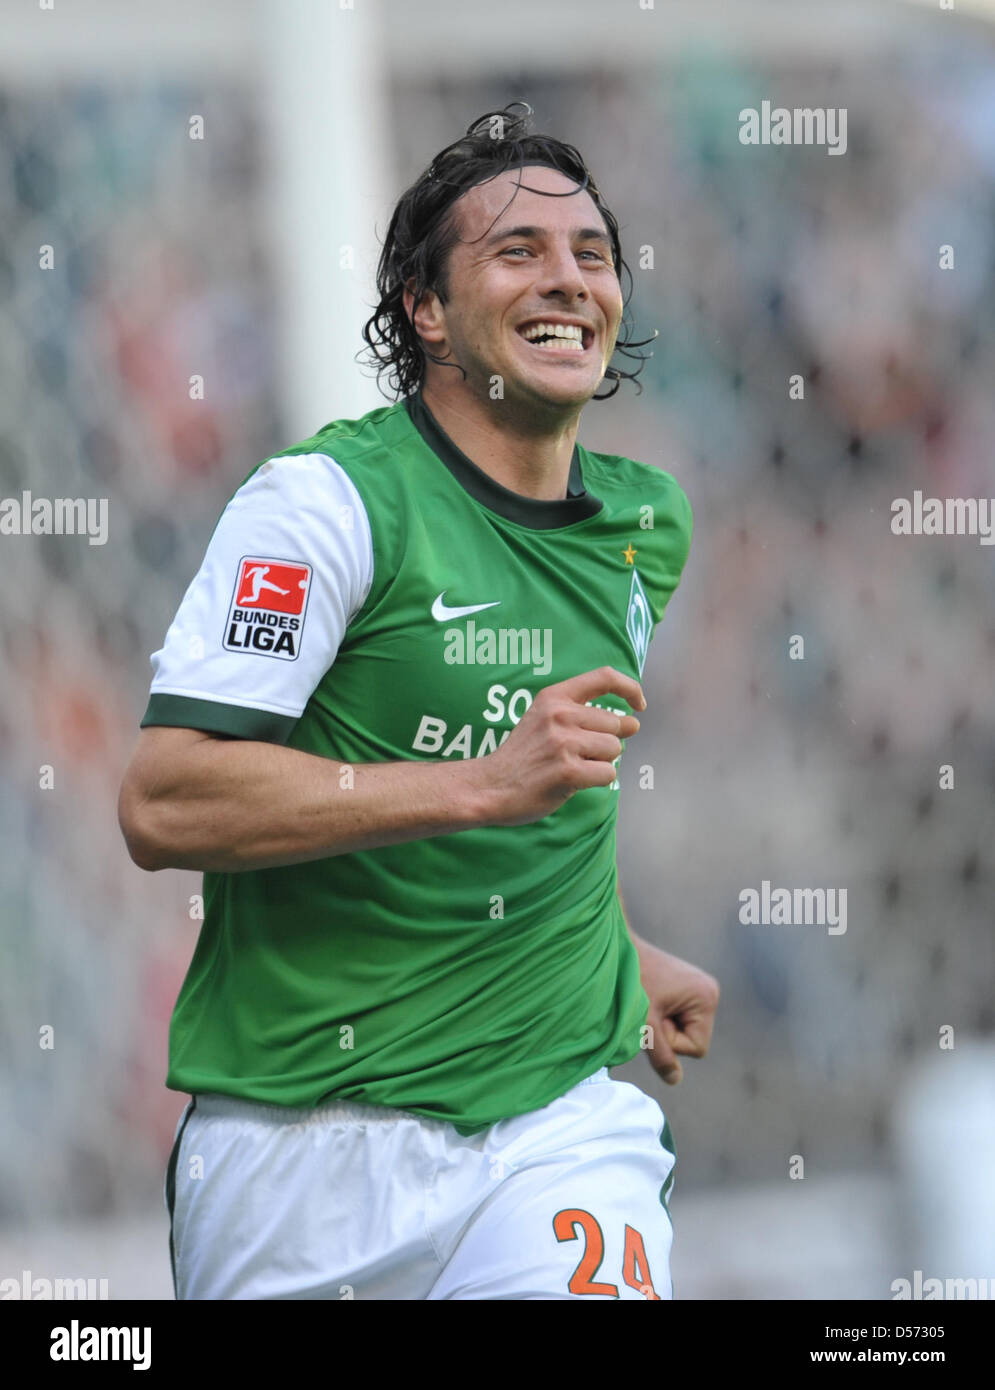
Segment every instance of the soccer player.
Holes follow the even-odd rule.
[[[576,442],[579,414],[603,383],[633,374],[611,365],[624,316],[618,227],[579,153],[512,108],[480,117],[399,199],[377,274],[381,301],[364,334],[399,399],[356,420],[338,420],[258,466],[232,496],[159,652],[138,746],[121,787],[121,827],[138,866],[203,870],[205,921],[171,1021],[168,1086],[192,1096],[179,1123],[166,1177],[174,1283],[178,1299],[669,1299],[670,1195],[675,1155],[664,1113],[645,1092],[608,1075],[643,1049],[666,1082],[681,1079],[680,1057],[706,1054],[719,991],[714,978],[630,934],[619,897],[616,860],[617,763],[646,703],[639,682],[650,636],[678,582],[689,549],[691,508],[674,478],[645,463],[586,450]]]

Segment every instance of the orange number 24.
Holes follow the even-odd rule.
[[[557,1240],[561,1242],[578,1238],[578,1227],[582,1230],[585,1240],[584,1252],[568,1284],[569,1292],[579,1295],[605,1295],[618,1298],[618,1289],[616,1285],[593,1281],[604,1257],[604,1237],[599,1223],[590,1212],[580,1209],[562,1209],[553,1218],[553,1227]],[[627,1224],[624,1228],[625,1232],[622,1276],[625,1284],[638,1290],[649,1300],[659,1300],[659,1295],[654,1291],[643,1239],[640,1233]]]

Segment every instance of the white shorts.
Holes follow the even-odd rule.
[[[452,1125],[390,1108],[335,1101],[314,1109],[295,1110],[206,1094],[192,1098],[178,1125],[165,1183],[175,1292],[180,1300],[638,1299],[672,1297],[669,1263],[673,1233],[667,1205],[676,1161],[668,1125],[658,1104],[634,1085],[612,1080],[604,1067],[543,1109],[502,1121],[473,1136],[461,1137]]]

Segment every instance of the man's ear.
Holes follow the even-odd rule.
[[[425,291],[416,311],[414,309],[415,283],[412,277],[406,282],[403,295],[404,309],[419,336],[434,347],[440,346],[446,342],[445,313],[441,302],[436,292],[430,289]]]

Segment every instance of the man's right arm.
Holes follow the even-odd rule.
[[[638,731],[639,719],[591,706],[587,702],[613,692],[640,710],[646,705],[637,681],[605,666],[543,689],[502,746],[486,757],[448,762],[412,761],[348,765],[277,744],[219,736],[191,729],[157,726],[144,728],[123,780],[119,804],[119,820],[132,859],[143,869],[179,868],[227,872],[283,866],[488,825],[521,825],[547,816],[577,790],[611,784],[623,740]]]
[[[433,762],[418,760],[349,765],[288,747],[287,740],[325,672],[333,665],[347,626],[367,599],[374,581],[372,533],[363,500],[345,469],[326,454],[277,457],[256,470],[229,502],[159,651],[152,655],[154,674],[142,733],[120,790],[119,819],[131,856],[143,869],[182,868],[227,872],[287,865],[491,824],[511,825],[542,818],[580,787],[610,784],[621,739],[636,731],[638,723],[582,703],[614,690],[636,708],[644,707],[638,682],[607,668],[546,688],[499,749],[481,759]],[[257,603],[248,578],[270,563],[284,579],[276,588],[297,620],[294,660],[263,659],[226,639],[230,608],[244,590],[243,605]],[[301,598],[292,587],[298,575]]]
[[[406,762],[350,765],[275,744],[229,738],[184,728],[150,727],[143,730],[120,789],[119,820],[132,859],[141,869],[182,868],[225,872],[274,867],[466,829],[485,822],[493,800],[473,777],[470,763]]]

